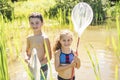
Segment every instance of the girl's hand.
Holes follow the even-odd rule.
[[[79,68],[80,66],[80,59],[76,56],[75,55],[74,60],[76,64],[76,66],[74,67]]]
[[[76,60],[74,59],[71,64],[73,68],[74,67],[76,66]]]
[[[73,67],[77,66],[76,65],[75,61],[74,63],[73,61],[71,65],[73,66],[71,67]]]
[[[76,57],[75,55],[74,58],[75,63],[77,63],[78,59],[77,55]]]

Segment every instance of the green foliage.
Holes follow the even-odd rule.
[[[48,62],[48,63],[50,70],[50,79],[48,80],[53,80],[52,73],[52,68],[50,62],[50,58],[47,45],[45,39],[44,42],[46,55]],[[45,77],[42,70],[41,69],[42,75],[44,78],[45,80]]]
[[[0,74],[1,72],[0,76],[0,80],[9,80],[8,69],[7,61],[6,48],[6,36],[5,38],[6,34],[4,30],[6,29],[4,27],[0,25]],[[1,22],[1,24],[2,24],[2,23]]]
[[[71,12],[74,6],[78,3],[82,1],[85,2],[89,3],[93,10],[94,14],[94,16],[92,24],[99,24],[104,22],[105,18],[105,12],[103,8],[105,6],[102,5],[102,1],[100,0],[75,0],[77,1],[71,0],[56,0],[56,5],[54,7],[50,8],[48,12],[46,12],[50,19],[51,18],[57,17],[57,18],[61,17],[61,19],[63,22],[62,21],[63,25],[65,23],[69,23],[70,22],[68,16],[72,15],[71,14]],[[60,9],[62,14],[61,15],[57,15],[60,13]]]
[[[105,17],[105,12],[103,8],[102,1],[100,0],[93,0],[95,1],[91,1],[89,2],[93,10],[94,15],[93,19],[92,24],[100,24],[104,22],[106,15]]]
[[[68,24],[69,23],[69,19],[68,16],[70,16],[71,11],[74,6],[76,2],[77,1],[64,0],[65,1],[57,0],[56,1],[56,5],[50,8],[48,12],[46,12],[47,14],[45,15],[49,15],[49,18],[55,18],[56,17],[61,19],[58,19],[58,21],[63,24],[67,23]],[[63,22],[61,22],[61,21],[62,21]]]
[[[117,29],[116,34],[117,32],[117,41],[115,37],[116,36],[111,36],[111,39],[110,39],[112,42],[112,46],[115,54],[118,60],[120,61],[120,1],[116,3],[115,4],[115,5],[109,8],[107,9],[109,9],[107,13],[109,12],[109,15],[108,16],[110,17],[111,21],[110,23],[110,19],[108,22],[108,28],[107,26],[108,30],[109,30],[114,27],[115,28]],[[113,21],[113,19],[115,23],[116,22],[115,24],[112,23]],[[112,28],[112,26],[113,26],[113,27]]]
[[[107,2],[104,3],[104,6],[102,0],[83,0],[84,2],[87,2],[92,8],[93,9],[93,20],[92,23],[94,25],[100,24],[104,22],[106,17],[106,11],[105,11],[105,7],[107,5]],[[82,1],[82,0],[81,0]]]
[[[115,80],[118,80],[120,78],[118,77],[119,75],[118,76],[119,72],[118,68],[119,70],[118,65],[116,65],[115,68]]]
[[[101,80],[100,70],[99,63],[96,52],[95,51],[94,47],[90,44],[90,48],[94,51],[93,52],[94,55],[91,55],[90,49],[89,51],[87,47],[86,50],[91,63],[94,71],[95,77],[96,80]],[[95,61],[94,62],[93,56],[95,57]]]
[[[120,15],[120,1],[118,2],[107,2],[110,4],[108,4],[106,9],[107,17],[109,17],[112,21],[115,20],[113,21],[117,20],[115,19],[117,15]]]
[[[13,13],[14,9],[8,0],[0,0],[0,14],[4,16],[2,17],[6,20],[12,20],[13,16]]]
[[[112,42],[114,50],[119,61],[120,61],[120,21],[119,23],[120,19],[119,21],[120,17],[119,14],[117,14],[116,19],[116,24],[118,37],[118,43],[116,43],[117,49],[115,46],[114,48],[115,42],[114,40],[113,43]]]
[[[30,0],[24,1],[26,0],[22,1],[19,0],[18,2],[14,3],[14,13],[15,19],[22,19],[26,18],[27,19],[29,15],[33,12],[40,12],[44,17],[44,12],[50,8],[51,6],[55,4],[56,3],[52,1],[54,0],[44,0],[46,1],[42,0]]]

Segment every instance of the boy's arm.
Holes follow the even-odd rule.
[[[50,42],[48,38],[45,39],[45,40],[48,52],[49,57],[50,61],[52,58],[52,54]],[[46,52],[46,51],[45,50],[45,52]]]
[[[44,45],[45,44],[46,44],[46,48],[45,51],[46,49],[49,50],[44,52],[47,54],[46,52],[48,52],[48,56],[50,61],[52,57],[51,47],[50,42],[48,38],[46,38],[45,41]],[[47,55],[46,56],[41,62],[41,64],[47,63],[48,62]]]
[[[26,60],[24,61],[28,63],[28,59],[29,61],[31,56],[30,49],[30,43],[28,37],[27,39],[27,43],[26,52],[27,58],[25,59]]]

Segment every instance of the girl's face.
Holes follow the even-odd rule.
[[[61,37],[63,38],[60,39],[61,46],[64,48],[70,48],[72,41],[72,37],[69,35],[65,35]]]
[[[31,27],[34,31],[38,31],[41,30],[41,27],[43,24],[39,18],[30,18],[29,22]]]

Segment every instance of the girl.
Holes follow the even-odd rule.
[[[54,61],[55,65],[55,69],[58,73],[58,80],[75,80],[75,76],[74,72],[75,74],[74,68],[78,68],[76,69],[80,68],[80,59],[75,55],[75,51],[74,51],[70,48],[73,40],[73,36],[71,32],[68,30],[63,30],[60,34],[57,39],[53,50],[55,53],[55,63]]]

